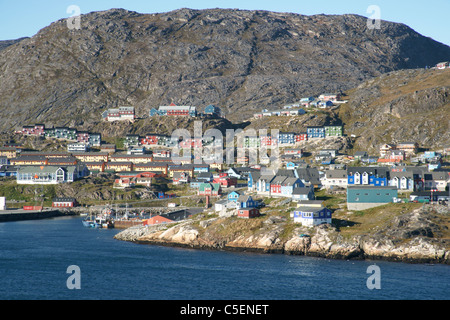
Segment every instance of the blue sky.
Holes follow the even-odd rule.
[[[217,8],[257,9],[281,12],[290,12],[308,15],[317,14],[338,14],[351,13],[369,17],[372,13],[366,11],[371,4],[379,7],[381,19],[395,22],[404,23],[423,35],[432,38],[437,41],[450,45],[450,0],[412,0],[408,1],[402,0],[270,0],[225,1],[215,0],[164,0],[160,1],[146,0],[38,0],[0,0],[0,40],[16,39],[25,36],[32,36],[51,23],[62,18],[67,18],[72,15],[66,11],[71,4],[79,7],[82,14],[114,8],[122,8],[143,13],[155,13],[169,11],[185,7],[194,9]]]

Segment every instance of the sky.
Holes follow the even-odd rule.
[[[72,0],[0,0],[0,40],[7,40],[33,36],[41,29],[60,19],[70,17],[75,13],[67,10],[70,6],[78,6],[81,14],[115,8],[121,8],[142,13],[158,13],[170,11],[182,8],[201,9],[214,8],[230,8],[248,10],[264,10],[280,12],[289,12],[307,15],[320,14],[356,14],[372,18],[376,18],[374,10],[367,10],[374,5],[379,9],[379,17],[384,20],[406,24],[413,29],[423,35],[450,46],[450,0],[312,0],[233,0],[227,1],[211,0]]]

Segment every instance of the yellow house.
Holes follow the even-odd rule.
[[[17,155],[17,149],[14,147],[0,147],[0,156],[5,156],[10,159],[13,158],[15,158]]]
[[[108,162],[106,163],[105,164],[105,171],[113,171],[118,172],[129,171],[133,171],[133,163],[129,162]]]
[[[97,162],[83,162],[90,171],[95,171],[104,172],[105,170],[105,162],[101,161]]]
[[[91,162],[108,162],[109,158],[109,154],[105,152],[73,152],[72,155],[76,158],[82,162],[88,163]]]
[[[152,155],[137,155],[119,154],[115,154],[110,156],[110,160],[112,161],[119,162],[131,162],[135,164],[145,163],[149,163],[153,162],[153,158]]]
[[[215,169],[219,171],[223,171],[224,167],[224,164],[222,163],[212,163],[210,164],[209,164],[211,169]]]
[[[192,166],[180,165],[169,166],[169,177],[173,178],[173,174],[176,172],[184,172],[188,174],[190,178],[193,178],[194,174],[194,169]]]
[[[168,167],[167,163],[158,163],[152,162],[154,163],[145,163],[135,164],[134,166],[134,170],[137,171],[145,171],[149,172],[158,173],[166,175],[168,174]]]

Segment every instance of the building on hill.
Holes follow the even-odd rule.
[[[122,121],[127,120],[133,122],[134,122],[135,118],[135,109],[134,107],[122,106],[123,107],[109,109],[103,112],[102,115],[103,120],[106,121],[112,122],[113,121]]]
[[[347,169],[348,181],[348,185],[363,185],[384,186],[388,186],[389,174],[389,169],[385,167],[348,167]]]
[[[308,126],[307,129],[308,140],[314,138],[325,138],[325,130],[323,126]]]
[[[219,183],[200,183],[198,191],[198,195],[207,196],[219,196],[221,189],[221,187]]]
[[[153,116],[157,115],[162,116],[185,116],[196,117],[197,115],[196,107],[190,106],[178,106],[172,103],[168,106],[160,106],[157,111],[155,108],[150,109],[149,116]]]
[[[343,126],[341,125],[326,125],[325,127],[324,125],[325,137],[332,137],[343,136]]]
[[[17,167],[17,184],[56,184],[76,181],[81,178],[89,175],[89,171],[83,163],[78,165],[66,166],[27,166]]]
[[[347,206],[348,210],[363,210],[375,207],[394,202],[394,201],[398,196],[398,190],[396,187],[386,186],[351,186],[349,185],[347,189]]]
[[[21,133],[24,135],[44,136],[45,136],[45,125],[43,124],[36,124],[33,126],[23,126]]]
[[[237,210],[238,214],[236,215],[240,218],[245,218],[249,219],[258,217],[260,216],[260,212],[258,208],[240,208],[238,209]]]
[[[221,115],[221,110],[220,108],[213,105],[209,105],[204,109],[203,113],[204,115],[212,117],[220,117]]]
[[[332,214],[331,210],[325,207],[320,207],[312,206],[310,207],[306,206],[302,206],[297,208],[293,212],[293,219],[295,223],[300,223],[304,226],[308,226],[309,227],[318,225],[323,224],[332,224]]]

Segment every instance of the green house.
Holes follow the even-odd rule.
[[[135,135],[131,134],[129,135],[127,135],[124,144],[126,146],[135,146],[139,145],[140,139],[139,135]]]
[[[373,186],[362,185],[358,186],[347,186],[347,204],[348,210],[363,210],[383,205],[388,203],[392,203],[394,199],[398,197],[398,191],[396,187],[386,186]]]
[[[343,136],[343,126],[339,125],[331,125],[329,126],[324,126],[325,132],[325,137]]]

